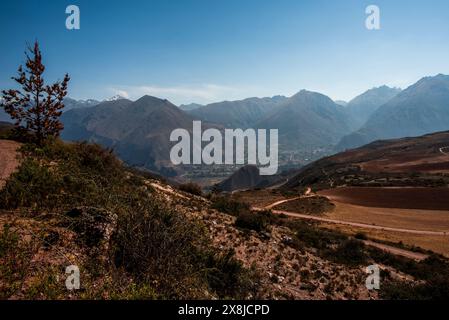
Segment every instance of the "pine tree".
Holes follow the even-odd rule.
[[[11,89],[2,91],[3,99],[1,105],[15,122],[16,129],[27,132],[32,134],[36,143],[40,145],[50,136],[57,137],[63,129],[63,125],[60,119],[64,105],[63,100],[67,93],[67,89],[70,78],[68,74],[65,75],[63,80],[50,85],[45,85],[43,75],[45,68],[42,62],[42,56],[40,51],[38,42],[36,40],[34,47],[28,46],[26,54],[26,69],[19,65],[18,72],[18,77],[11,77],[21,86],[20,90]]]

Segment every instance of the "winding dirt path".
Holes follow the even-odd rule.
[[[265,210],[269,210],[279,205],[284,203],[289,202],[303,198],[313,197],[311,188],[307,188],[303,196],[300,196],[288,199],[277,201],[269,205],[264,207]],[[259,210],[258,208],[254,208],[255,210]]]
[[[308,220],[312,220],[321,222],[359,227],[380,230],[422,235],[443,236],[449,236],[449,231],[432,231],[408,229],[389,227],[370,224],[359,223],[326,218],[297,213],[281,210],[272,210],[273,213],[278,214],[283,214],[290,217]],[[426,259],[428,255],[391,246],[375,242],[369,240],[365,240],[362,242],[366,245],[374,247],[396,255],[402,256],[419,261]],[[299,199],[300,197],[294,197],[294,198],[277,201],[263,208],[252,207],[252,209],[256,211],[271,209],[281,204]],[[304,197],[314,196],[309,188]]]
[[[449,236],[449,231],[430,231],[422,230],[406,229],[390,227],[368,224],[352,222],[326,218],[313,216],[310,215],[291,212],[280,210],[272,210],[272,212],[278,214],[282,214],[296,218],[298,218],[317,221],[329,223],[345,225],[364,228],[377,229],[375,230],[391,231],[407,233],[422,235],[430,235]],[[256,210],[262,210],[257,208],[253,208]]]
[[[390,253],[419,261],[425,260],[428,256],[427,254],[420,253],[407,250],[375,242],[368,240],[364,240],[363,242],[365,245],[375,247],[382,250]]]
[[[17,150],[22,145],[19,143],[14,141],[6,140],[0,140],[0,190],[6,183],[6,181],[12,173],[16,170],[20,163],[18,158],[19,154]]]
[[[373,224],[369,224],[347,221],[314,216],[311,215],[292,212],[281,210],[272,210],[273,213],[278,214],[283,214],[295,218],[318,221],[328,223],[344,225],[365,228],[387,231],[391,231],[398,232],[408,233],[420,235],[445,236],[449,236],[449,231],[435,231],[421,230],[401,228],[390,227],[377,225]],[[281,204],[292,201],[302,198],[313,197],[314,195],[309,187],[303,196],[296,197],[277,201],[269,205],[262,208],[252,207],[253,210],[257,211],[261,211],[273,208]]]
[[[439,149],[440,153],[441,153],[445,155],[449,156],[449,147],[443,147]],[[448,151],[443,151],[446,150]]]

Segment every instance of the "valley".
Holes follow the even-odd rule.
[[[76,301],[75,311],[86,314],[77,300],[94,301],[117,316],[119,311],[130,317],[126,305],[136,311],[138,306],[167,317],[287,318],[302,313],[307,304],[299,300],[322,300],[309,306],[315,317],[340,305],[330,300],[375,301],[383,315],[382,303],[400,300],[449,300],[449,88],[448,1],[420,2],[381,1],[370,6],[356,1],[135,1],[130,5],[120,2],[83,1],[66,7],[53,1],[5,1],[0,12],[3,51],[0,65],[0,301],[10,300],[15,317],[23,310],[15,300]],[[428,316],[437,309],[411,302]],[[364,315],[355,311],[353,302],[340,315]],[[364,312],[375,304],[362,302]]]

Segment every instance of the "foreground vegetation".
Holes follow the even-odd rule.
[[[258,298],[261,281],[260,270],[246,266],[234,256],[234,250],[214,246],[204,221],[187,214],[178,206],[169,203],[152,186],[153,177],[126,167],[111,152],[96,145],[82,143],[66,144],[53,139],[41,147],[31,144],[24,144],[21,150],[23,160],[20,166],[0,192],[0,298],[51,299],[201,299],[224,298],[239,299]],[[360,270],[373,263],[385,266],[379,298],[388,299],[445,299],[449,297],[449,264],[442,256],[433,255],[421,262],[395,256],[375,248],[364,246],[365,235],[360,234],[353,238],[336,231],[324,229],[313,223],[295,220],[267,211],[253,212],[250,206],[231,197],[211,194],[209,207],[229,216],[236,231],[254,243],[254,236],[267,240],[281,228],[289,234],[280,236],[281,247],[288,247],[299,255],[290,268],[301,277],[302,290],[315,290],[325,275],[317,265],[306,267],[305,262],[311,253],[322,261],[351,270]],[[79,266],[81,274],[81,290],[69,291],[65,288],[65,267],[73,264]],[[342,290],[340,282],[327,281],[323,291],[329,295]],[[195,185],[180,185],[179,193],[201,195],[201,190]],[[279,253],[275,258],[273,273],[284,257]],[[349,288],[360,286],[362,278],[349,283]],[[276,285],[281,278],[270,274],[270,281]],[[399,273],[411,278],[404,281],[392,273]]]
[[[54,140],[40,147],[32,144],[25,144],[21,149],[24,159],[18,171],[12,175],[0,193],[0,210],[29,220],[39,225],[33,232],[31,226],[26,229],[32,233],[32,241],[24,240],[20,224],[10,219],[4,223],[0,235],[0,283],[1,299],[20,296],[26,298],[63,298],[69,295],[78,298],[140,298],[163,299],[196,298],[228,298],[243,299],[251,296],[257,283],[254,271],[244,268],[231,252],[221,252],[211,246],[205,228],[200,222],[169,206],[156,195],[144,177],[124,167],[110,150],[105,150],[98,146],[84,143],[67,144]],[[61,279],[65,278],[63,271],[68,264],[78,264],[82,277],[82,290],[68,293]],[[37,255],[49,255],[41,250],[61,252],[38,268],[30,270],[31,258]],[[71,237],[74,243],[66,244],[64,239]],[[31,284],[28,272],[35,274]]]
[[[397,256],[373,247],[365,246],[362,241],[367,239],[366,235],[361,233],[357,234],[352,238],[338,231],[319,227],[317,223],[286,219],[281,215],[273,215],[271,211],[251,212],[248,204],[231,198],[221,197],[214,197],[214,206],[225,212],[231,212],[238,217],[235,223],[237,227],[262,233],[269,231],[271,225],[287,226],[295,235],[291,238],[284,241],[290,246],[300,251],[312,250],[319,256],[327,260],[353,268],[363,267],[372,264],[377,264],[387,267],[382,274],[383,282],[380,292],[380,297],[384,299],[403,300],[410,300],[449,299],[449,261],[444,257],[431,252],[428,258],[420,262],[403,257]],[[402,281],[392,275],[389,269],[408,276],[415,281]]]

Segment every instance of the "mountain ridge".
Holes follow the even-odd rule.
[[[433,77],[425,77],[401,92],[389,101],[377,109],[368,120],[365,125],[355,132],[342,138],[337,146],[337,150],[343,150],[359,146],[375,140],[382,139],[419,136],[433,132],[444,131],[449,129],[449,76],[441,74]]]

